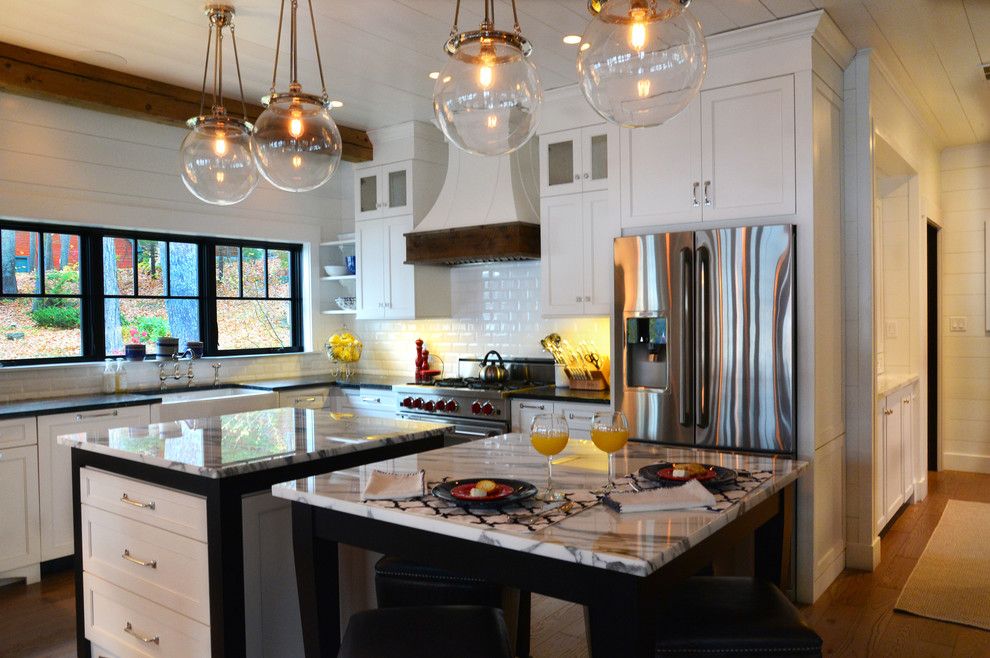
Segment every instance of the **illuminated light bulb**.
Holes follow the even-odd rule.
[[[488,115],[486,120],[486,124],[489,129],[493,129],[497,127],[498,123],[498,119],[496,115],[492,114],[493,115]]]
[[[224,182],[225,178],[225,172],[221,171],[217,171],[216,174],[216,181],[221,184]]]
[[[642,21],[642,11],[640,10],[638,14],[631,17],[635,20],[630,27],[629,34],[629,43],[632,48],[637,51],[641,51],[645,46],[647,39],[647,33],[646,26]]]
[[[491,66],[486,65],[482,65],[479,70],[479,84],[483,90],[491,88],[493,81],[493,70]]]
[[[291,160],[293,168],[298,169],[302,166],[302,157],[299,154],[293,155]]]
[[[649,79],[644,79],[637,82],[637,91],[640,98],[647,98],[650,94],[651,83]]]
[[[220,133],[216,138],[214,142],[214,151],[217,156],[221,157],[225,155],[227,151],[227,142],[223,133]]]
[[[302,135],[303,131],[303,124],[300,118],[291,118],[289,124],[289,133],[293,138],[298,139]]]

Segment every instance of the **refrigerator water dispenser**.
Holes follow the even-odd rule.
[[[666,389],[668,384],[667,321],[665,317],[631,317],[626,319],[626,386],[633,388]]]

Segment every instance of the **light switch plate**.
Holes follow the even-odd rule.
[[[967,316],[950,316],[949,321],[949,328],[950,332],[967,332]]]
[[[885,332],[887,338],[896,339],[898,336],[898,328],[896,320],[888,320],[885,325],[886,327]]]

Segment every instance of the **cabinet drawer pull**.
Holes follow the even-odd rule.
[[[153,569],[157,569],[157,560],[153,560],[149,561],[141,560],[132,556],[128,548],[124,550],[121,556],[124,559],[137,565],[145,567],[149,567]]]
[[[692,188],[692,207],[700,207],[700,202],[698,196],[700,186],[700,182],[694,181]]]
[[[590,421],[593,417],[589,415],[589,416],[576,415],[573,413],[568,413],[568,420],[586,420]]]
[[[711,181],[704,181],[704,203],[706,207],[712,206],[712,200],[710,192],[711,190]]]
[[[883,413],[887,416],[894,414],[892,409],[884,409]]]
[[[909,399],[904,399],[903,398],[902,403],[906,405],[909,404],[910,404],[911,400]]]
[[[301,398],[296,398],[294,403],[297,404],[305,402],[313,402],[317,401],[317,397],[313,396],[315,397]]]
[[[379,398],[361,397],[362,402],[379,404],[381,403],[381,399]]]
[[[131,505],[135,507],[148,509],[155,510],[156,506],[154,501],[147,503],[130,498],[127,493],[123,493],[120,499],[121,502]]]
[[[133,629],[132,623],[128,621],[123,630],[137,639],[146,644],[151,644],[160,645],[160,637],[157,635],[151,637],[143,635]]]
[[[85,415],[87,414],[76,414],[75,419],[76,421],[80,421],[86,419],[100,418],[107,417],[114,417],[118,416],[118,410],[114,410],[106,413],[100,413]]]
[[[545,405],[541,404],[530,404],[520,403],[520,409],[528,409],[545,410]]]

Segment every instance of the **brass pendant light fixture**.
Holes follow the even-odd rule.
[[[231,205],[244,200],[257,186],[259,178],[255,163],[251,124],[247,119],[233,24],[234,8],[223,5],[212,5],[205,8],[210,24],[199,115],[186,121],[190,131],[183,142],[180,151],[181,176],[184,184],[193,195],[205,202],[216,205]],[[233,47],[244,118],[231,117],[224,106],[223,91],[223,28],[228,29]],[[205,113],[208,73],[210,69],[211,50],[213,54],[212,105],[209,115]]]
[[[484,20],[477,30],[461,32],[458,27],[461,1],[457,0],[452,28],[444,49],[450,59],[437,77],[433,97],[435,114],[441,130],[453,144],[470,153],[493,156],[511,153],[527,142],[536,131],[542,100],[542,87],[535,67],[529,59],[533,47],[521,32],[515,1],[511,0],[513,15],[513,30],[509,32],[495,29],[495,0],[484,0]]]
[[[263,176],[276,187],[285,191],[302,192],[317,188],[329,180],[339,165],[342,152],[342,140],[338,129],[330,114],[330,103],[327,93],[311,0],[307,1],[322,92],[319,96],[303,92],[298,76],[297,33],[298,0],[290,0],[290,80],[287,92],[276,92],[279,53],[286,0],[281,0],[275,60],[270,95],[261,100],[266,108],[254,125],[255,155],[258,168]]]

